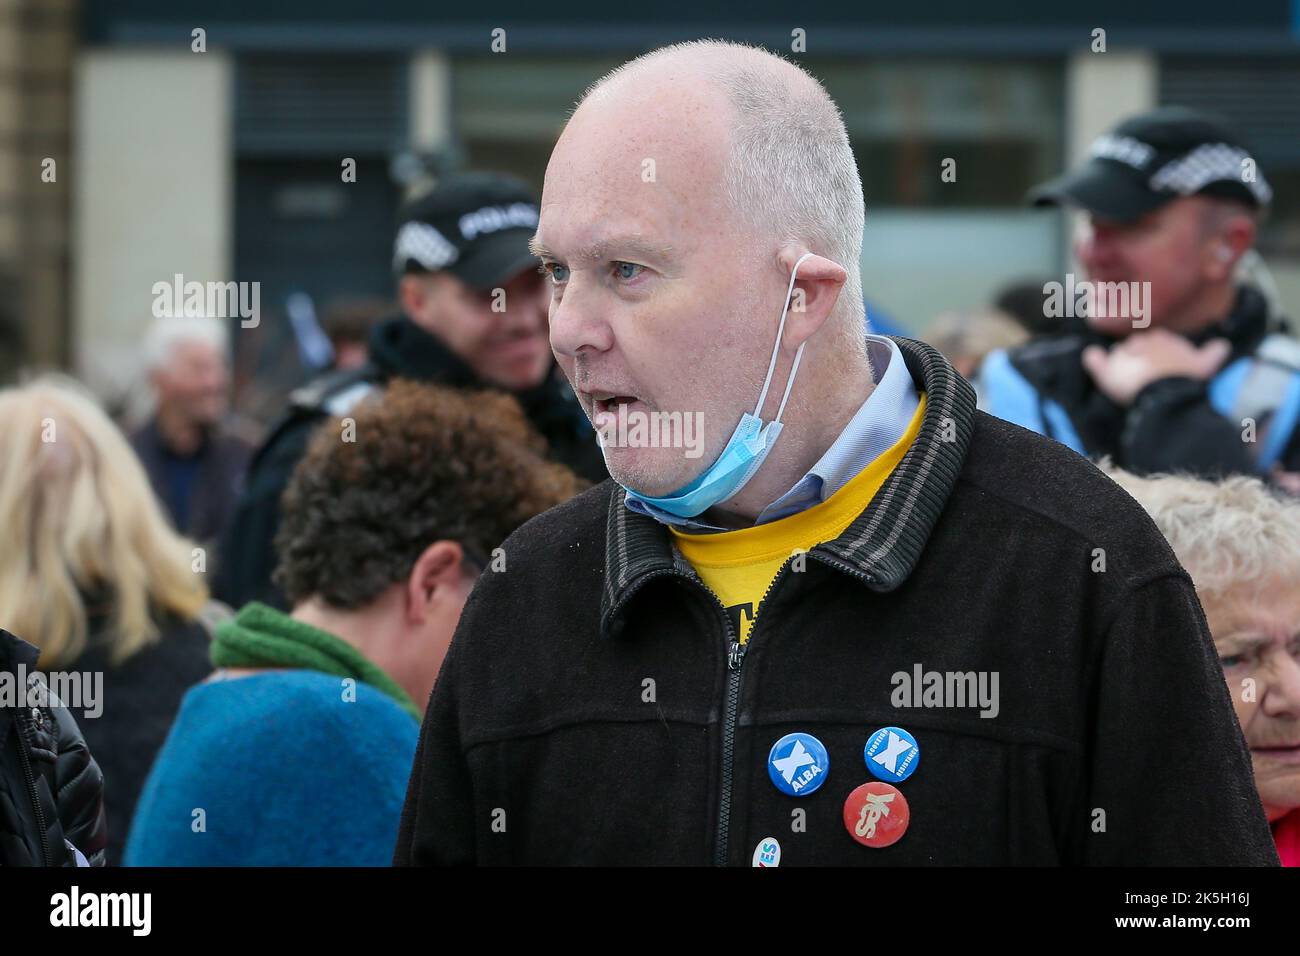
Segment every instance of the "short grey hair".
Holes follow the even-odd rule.
[[[1144,507],[1169,542],[1182,566],[1188,571],[1202,599],[1222,600],[1232,595],[1251,596],[1255,588],[1277,580],[1300,581],[1300,500],[1280,495],[1255,477],[1233,476],[1216,482],[1182,475],[1136,476],[1102,462],[1103,469]]]
[[[196,341],[211,345],[218,349],[224,357],[228,358],[229,347],[226,327],[220,319],[208,316],[169,315],[154,319],[146,334],[142,345],[146,371],[156,371],[166,366],[171,360],[177,346],[183,343]]]
[[[613,83],[667,58],[683,58],[702,70],[727,96],[735,113],[730,152],[725,165],[724,184],[729,203],[738,215],[760,234],[774,234],[784,241],[797,241],[844,267],[848,275],[835,311],[859,319],[858,333],[865,333],[860,263],[865,213],[863,187],[841,112],[820,82],[803,68],[761,48],[727,41],[708,39],[677,43],[651,51],[618,67],[587,88],[577,105]]]

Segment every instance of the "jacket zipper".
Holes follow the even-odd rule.
[[[47,828],[44,813],[40,803],[38,791],[28,752],[30,744],[24,729],[22,715],[15,715],[15,724],[19,739],[19,755],[36,818],[42,849],[42,865],[46,866],[51,865]]]
[[[734,783],[734,744],[737,725],[743,661],[758,632],[760,612],[768,597],[783,578],[793,561],[793,557],[784,562],[768,586],[754,610],[749,640],[741,645],[739,637],[733,630],[730,619],[714,596],[713,603],[720,611],[725,625],[728,644],[728,676],[722,735],[721,785],[714,861],[714,866],[727,866],[729,852],[731,800]]]
[[[652,578],[671,574],[687,581],[703,592],[722,620],[727,647],[728,678],[722,730],[721,785],[715,839],[714,866],[726,866],[729,854],[731,797],[734,780],[734,744],[737,725],[743,661],[758,632],[760,610],[793,563],[793,556],[784,562],[766,589],[755,610],[749,640],[741,644],[728,616],[715,595],[694,578],[679,571],[664,569],[646,575],[641,584]],[[817,558],[827,565],[843,571],[869,584],[872,578],[843,562],[818,553]],[[613,609],[615,614],[635,593],[630,591]],[[813,550],[804,553],[812,556]]]
[[[741,644],[725,611],[714,597],[713,602],[719,609],[724,622],[728,650],[727,661],[727,683],[722,730],[721,781],[717,827],[716,831],[714,865],[723,866],[727,865],[730,818],[730,808],[734,776],[734,741],[736,729],[741,678],[741,668],[748,644]]]

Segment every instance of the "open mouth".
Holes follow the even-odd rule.
[[[592,399],[593,415],[598,416],[606,414],[617,415],[620,408],[625,406],[629,411],[641,402],[635,395],[627,394],[622,394],[600,391],[593,391],[589,393]]]

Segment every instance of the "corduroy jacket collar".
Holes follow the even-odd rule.
[[[873,590],[886,593],[900,587],[915,567],[962,468],[973,429],[976,404],[975,391],[937,350],[921,341],[891,336],[902,352],[908,370],[927,399],[919,435],[867,507],[838,538],[815,546],[808,555],[860,580]],[[606,539],[606,568],[601,604],[601,633],[607,636],[622,631],[620,617],[625,601],[648,577],[672,572],[693,577],[693,571],[672,545],[668,530],[655,519],[629,511],[625,505],[626,491],[616,486],[609,502]]]

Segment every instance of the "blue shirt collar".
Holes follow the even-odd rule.
[[[808,472],[785,493],[769,504],[759,515],[755,524],[761,524],[787,517],[824,501],[839,490],[883,452],[898,442],[906,431],[919,405],[919,394],[896,344],[885,336],[867,335],[867,344],[870,363],[878,382],[869,396],[834,442]],[[628,496],[625,503],[628,509],[689,532],[714,532],[728,530],[696,518],[682,518]]]

